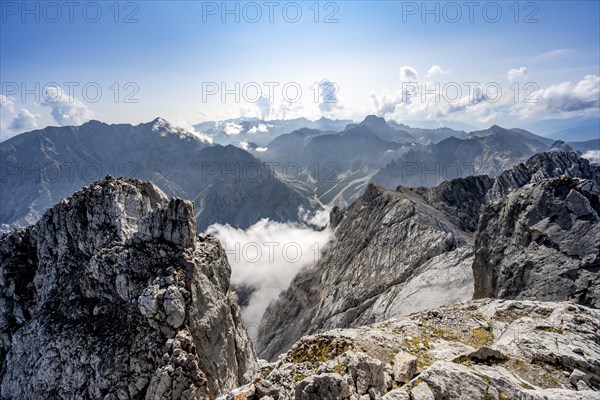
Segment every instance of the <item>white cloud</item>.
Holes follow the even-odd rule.
[[[255,150],[255,151],[260,152],[265,152],[269,149],[265,147],[257,147]]]
[[[2,94],[0,94],[0,106],[2,109],[12,113],[14,113],[15,109],[14,108],[14,100],[15,99],[10,96],[6,96]]]
[[[600,76],[588,75],[575,84],[569,82],[565,82],[542,89],[535,93],[530,102],[521,101],[511,108],[511,112],[522,118],[530,118],[550,114],[554,117],[563,117],[581,115],[585,115],[598,112],[600,105]]]
[[[80,125],[88,121],[93,118],[94,114],[85,104],[71,96],[66,95],[60,87],[51,86],[46,88],[43,98],[40,104],[43,106],[51,108],[51,114],[55,122],[60,126],[69,125]]]
[[[565,48],[567,49],[558,49],[546,52],[535,57],[530,60],[536,62],[549,61],[551,60],[564,58],[569,56],[575,53],[575,49]]]
[[[384,93],[380,95],[372,93],[371,98],[377,115],[401,121],[405,119],[416,120],[420,119],[444,121],[465,118],[483,123],[488,123],[499,115],[494,109],[506,105],[509,100],[508,96],[501,95],[499,102],[494,102],[495,95],[492,87],[485,94],[480,86],[470,87],[458,84],[460,92],[456,93],[449,91],[445,92],[441,89],[445,86],[441,83],[417,79],[410,81],[403,81],[401,87],[397,91]],[[405,77],[418,78],[419,74],[414,68],[405,66],[400,69]],[[432,94],[422,95],[427,91],[435,91],[436,84],[439,84],[438,98]]]
[[[231,283],[235,285],[244,284],[256,288],[250,299],[247,307],[243,308],[242,313],[247,323],[255,325],[259,323],[268,304],[278,296],[281,291],[287,288],[300,269],[317,261],[325,244],[330,240],[332,230],[328,229],[317,231],[299,224],[274,222],[267,219],[263,219],[245,230],[234,228],[228,225],[213,224],[207,229],[207,233],[215,235],[221,242],[226,251],[229,262],[232,268]]]
[[[591,162],[596,164],[600,164],[600,150],[590,150],[583,154],[582,157],[587,159]]]
[[[256,102],[256,106],[257,106],[260,112],[260,118],[263,120],[268,120],[272,111],[272,103],[267,97],[261,96]]]
[[[330,114],[337,109],[340,108],[339,101],[337,94],[339,87],[336,83],[329,80],[330,79],[325,78],[319,82],[319,95],[320,93],[319,111],[324,114]]]
[[[439,65],[434,65],[428,70],[427,75],[431,77],[431,76],[440,75],[444,75],[449,73],[449,71],[446,71],[442,69]]]
[[[171,122],[159,117],[153,126],[153,132],[159,132],[163,135],[167,134],[174,134],[178,135],[182,139],[193,137],[199,140],[208,144],[212,144],[212,139],[203,133],[196,131],[193,126],[184,121]]]
[[[508,72],[508,79],[509,81],[513,81],[521,78],[523,79],[527,79],[528,73],[528,69],[525,67],[522,67],[518,68],[511,68]]]
[[[239,147],[243,149],[244,150],[248,151],[249,149],[249,143],[246,141],[240,141],[239,143]]]
[[[252,126],[247,132],[251,134],[264,133],[268,132],[269,128],[274,126],[270,124],[257,124],[259,125]]]
[[[600,110],[600,77],[593,75],[589,75],[576,83],[564,82],[544,88],[536,88],[535,83],[530,86],[521,85],[521,91],[515,91],[508,86],[493,82],[481,82],[477,85],[468,84],[468,79],[462,82],[437,82],[427,78],[401,82],[397,90],[380,93],[370,93],[372,107],[370,112],[388,119],[403,121],[433,120],[443,124],[449,122],[478,123],[482,125],[505,122],[509,117],[526,118],[538,117],[549,118],[559,118],[596,115]],[[525,66],[508,70],[508,79],[527,78],[528,70]],[[405,65],[401,70],[401,79],[413,79],[421,75],[413,68]]]
[[[402,66],[399,71],[400,79],[401,82],[410,82],[419,80],[418,75],[416,69],[410,66]]]
[[[39,127],[38,124],[38,120],[41,119],[41,114],[33,113],[27,109],[23,108],[17,111],[15,108],[15,101],[13,97],[0,94],[0,113],[1,117],[0,122],[0,131],[1,135],[0,140],[5,140],[20,133],[33,130]]]
[[[229,136],[234,136],[238,135],[242,132],[243,128],[243,126],[232,122],[229,122],[225,124],[224,133]]]
[[[332,207],[325,207],[324,209],[311,212],[307,210],[300,206],[299,211],[299,215],[302,221],[310,225],[317,227],[322,227],[326,226],[329,222],[329,217]]]
[[[37,120],[41,119],[41,115],[32,113],[28,110],[23,108],[17,114],[12,121],[9,128],[12,132],[19,133],[29,131],[38,128]]]
[[[4,140],[12,136],[6,135],[10,128],[10,122],[13,117],[15,112],[14,103],[14,98],[0,94],[0,133],[1,135],[0,140]]]

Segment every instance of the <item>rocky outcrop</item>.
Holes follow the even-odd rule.
[[[300,272],[287,290],[282,293],[278,301],[268,307],[259,330],[257,347],[260,357],[271,359],[287,349],[302,336],[319,330],[363,325],[427,308],[471,299],[473,292],[471,266],[473,254],[471,236],[449,221],[445,214],[434,209],[415,193],[389,191],[370,183],[361,198],[346,210],[333,212],[337,225],[335,236],[316,265]]]
[[[487,207],[481,217],[476,240],[476,254],[473,266],[476,298],[490,297],[520,299],[557,300],[571,299],[585,305],[600,307],[600,185],[589,179],[577,179],[564,177],[542,180],[509,193],[504,199]]]
[[[569,400],[597,400],[600,387],[600,344],[597,339],[600,323],[600,311],[569,302],[561,303],[488,299],[419,312],[408,317],[392,319],[378,324],[348,329],[338,329],[304,337],[273,363],[263,365],[253,382],[222,396],[220,400],[292,399],[301,400],[341,399],[364,400],[470,400],[476,399]]]
[[[256,371],[256,359],[241,317],[235,294],[229,291],[230,269],[223,250],[216,239],[196,235],[193,203],[169,198],[152,184],[130,179],[114,179],[109,177],[78,192],[49,209],[35,225],[6,234],[0,238],[0,373],[2,398],[105,399],[184,399],[213,398],[224,391],[246,383]]]
[[[361,326],[424,309],[469,300],[475,290],[476,297],[558,300],[574,300],[590,306],[598,306],[599,259],[598,188],[600,171],[573,152],[552,151],[540,154],[492,179],[486,176],[474,176],[445,182],[434,188],[398,188],[394,193],[371,183],[361,197],[345,210],[334,208],[331,214],[334,237],[317,264],[300,272],[291,285],[267,310],[260,327],[257,348],[260,357],[272,359],[304,335],[328,329]]]
[[[600,168],[591,166],[588,160],[579,157],[577,153],[572,152],[551,151],[537,154],[532,157],[524,163],[518,165],[502,173],[494,180],[494,184],[487,195],[489,201],[492,202],[503,199],[508,193],[527,184],[539,182],[545,179],[549,179],[564,176],[575,178],[590,179],[600,184]]]
[[[485,175],[473,176],[444,182],[433,188],[423,188],[423,187],[412,189],[400,186],[396,190],[400,192],[404,192],[408,190],[413,191],[421,196],[426,201],[435,208],[445,213],[457,225],[462,229],[469,232],[473,232],[476,230],[480,214],[486,203],[488,191],[492,188],[495,180]]]

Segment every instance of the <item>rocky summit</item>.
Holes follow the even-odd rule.
[[[235,294],[229,290],[230,268],[222,248],[216,239],[197,235],[192,202],[169,198],[152,184],[130,179],[108,178],[87,187],[49,209],[37,224],[3,235],[0,240],[0,361],[1,399],[206,399],[247,382],[257,370],[257,361],[241,317]]]
[[[437,308],[363,327],[332,330],[304,337],[273,363],[261,365],[261,372],[251,383],[222,396],[220,400],[290,399],[305,400],[339,399],[366,400],[594,400],[599,398],[600,382],[600,344],[597,339],[600,328],[600,311],[570,302],[561,303],[488,299]]]

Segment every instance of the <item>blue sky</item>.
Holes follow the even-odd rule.
[[[92,118],[108,122],[140,123],[161,116],[175,122],[191,124],[206,120],[265,115],[270,118],[321,117],[361,119],[370,112],[401,121],[429,120],[441,125],[453,121],[478,126],[500,125],[514,126],[548,118],[598,118],[600,59],[600,9],[598,1],[476,2],[471,23],[467,2],[430,2],[425,6],[434,13],[425,14],[421,2],[381,1],[295,2],[274,2],[273,23],[269,19],[269,6],[264,2],[227,2],[226,7],[235,13],[223,15],[223,2],[163,1],[125,2],[80,2],[71,11],[65,2],[26,2],[2,1],[0,64],[2,127],[2,139],[22,131],[49,125],[78,124]],[[336,90],[327,97],[337,103],[323,102],[326,82],[334,82]],[[221,99],[222,85],[239,94],[239,103],[232,93]],[[45,92],[44,85],[56,83],[62,89]],[[440,100],[432,94],[422,97],[423,88],[440,94]],[[256,102],[258,91],[270,102]],[[454,101],[456,87],[461,88],[462,97]],[[210,96],[205,90],[217,87],[219,92]],[[501,91],[498,102],[493,95],[498,87]],[[530,94],[538,103],[525,102]],[[265,82],[272,82],[272,97]],[[24,94],[23,88],[37,93]],[[478,84],[469,88],[467,81]],[[303,14],[296,18],[298,8]]]

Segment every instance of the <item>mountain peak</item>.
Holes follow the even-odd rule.
[[[557,140],[552,144],[548,150],[549,151],[555,151],[570,152],[574,152],[573,148],[561,140]]]
[[[386,124],[387,126],[387,123],[383,117],[381,117],[374,115],[369,115],[360,123],[363,124],[371,124],[375,123],[380,124]]]

